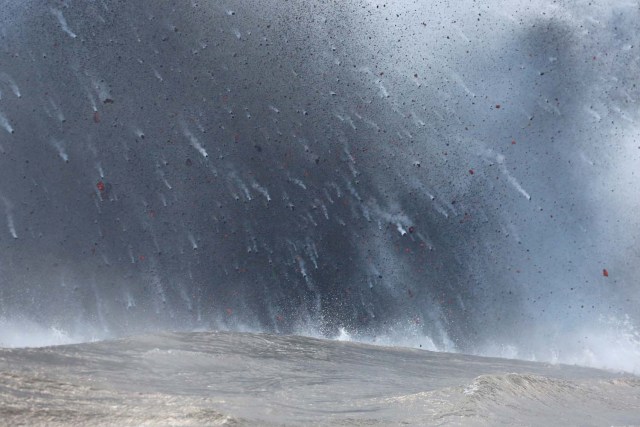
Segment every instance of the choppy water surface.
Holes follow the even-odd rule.
[[[0,350],[0,423],[10,425],[338,425],[362,426],[367,425],[488,425],[583,426],[640,425],[640,379],[593,369],[385,347],[301,337],[229,333],[167,333],[115,341],[35,349]]]

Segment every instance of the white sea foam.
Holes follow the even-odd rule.
[[[92,342],[108,338],[107,334],[102,334],[95,330],[86,330],[79,333],[68,331],[57,325],[53,324],[43,325],[27,319],[21,318],[8,319],[0,317],[0,347],[10,348],[41,347],[72,344],[86,342]]]
[[[578,330],[571,331],[544,339],[532,339],[530,344],[526,347],[508,343],[489,343],[479,350],[476,354],[485,356],[574,365],[626,372],[640,375],[640,331],[634,326],[629,317],[624,317],[622,320],[614,317],[603,318]]]

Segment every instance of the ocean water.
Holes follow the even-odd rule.
[[[372,399],[388,399],[389,409],[442,400],[445,413],[467,413],[455,405],[476,395],[474,390],[496,389],[497,400],[524,382],[536,390],[541,414],[573,414],[573,405],[589,415],[602,405],[602,413],[622,421],[635,396],[633,380],[598,384],[596,377],[640,374],[640,4],[637,1],[469,1],[443,2],[429,0],[0,0],[0,348],[36,348],[58,344],[96,343],[77,351],[113,345],[113,355],[124,351],[113,339],[176,331],[182,335],[152,335],[186,341],[176,351],[189,351],[194,332],[227,331],[215,339],[300,341],[311,352],[367,348],[369,344],[394,348],[383,366],[394,369],[403,362],[391,355],[419,354],[426,366],[439,356],[421,350],[518,360],[471,372],[448,385],[423,384],[410,393],[436,393],[407,399],[396,406],[403,380],[391,394],[372,394]],[[512,412],[496,413],[487,399],[470,406],[471,418],[446,418],[463,423],[511,423],[518,414],[535,419],[516,395]],[[216,406],[224,416],[279,423],[262,412],[252,415],[243,408]],[[40,369],[14,363],[3,372],[19,384]],[[85,387],[90,379],[72,366],[54,380]],[[296,402],[282,423],[306,423]],[[559,380],[581,392],[552,399]],[[412,423],[436,423],[437,410],[407,418]],[[343,389],[366,387],[364,371]],[[5,354],[48,354],[50,350],[7,350]],[[562,364],[604,369],[608,374],[575,370]],[[620,412],[609,407],[611,395],[621,395]],[[557,378],[536,362],[568,374]],[[384,424],[382,401],[373,418]],[[591,372],[595,377],[572,378],[574,372]],[[401,422],[401,409],[387,421]],[[443,367],[446,376],[458,365]]]
[[[222,425],[229,426],[340,425],[349,426],[434,425],[623,426],[640,425],[640,378],[598,370],[564,365],[555,365],[335,341],[296,336],[280,336],[260,334],[203,332],[199,333],[168,333],[96,343],[34,349],[1,350],[0,417],[5,425]]]

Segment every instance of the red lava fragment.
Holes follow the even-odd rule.
[[[512,145],[516,145],[516,141],[514,140],[512,140],[511,143]]]
[[[232,315],[233,311],[231,308],[227,308],[226,311],[227,315]]]
[[[99,181],[96,185],[97,189],[101,192],[104,192],[105,190],[105,184],[101,181]]]
[[[140,255],[139,258],[140,261],[144,261],[145,260],[145,256],[144,255]]]
[[[410,232],[408,233],[413,233],[415,230],[416,229],[412,226],[410,226],[408,230]]]
[[[500,104],[496,104],[495,107],[496,109],[500,109],[501,107],[501,105]]]
[[[95,111],[93,117],[94,122],[96,123],[100,123],[100,116],[98,111]]]
[[[474,175],[474,173],[475,173],[473,169],[470,169],[469,172],[470,175]]]
[[[602,273],[604,277],[609,277],[609,274],[607,269],[603,269]]]

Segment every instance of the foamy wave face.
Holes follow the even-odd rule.
[[[583,329],[579,332],[568,332],[564,335],[549,336],[545,342],[541,339],[532,341],[527,348],[506,343],[494,343],[478,349],[474,353],[481,356],[575,365],[640,374],[640,333],[634,326],[628,316],[621,320],[609,317],[599,319],[597,328]],[[31,347],[41,347],[99,341],[110,338],[107,332],[96,329],[73,333],[55,326],[43,326],[31,321],[13,321],[0,318],[0,347],[14,348]],[[403,347],[442,352],[459,352],[458,346],[443,333],[435,339],[429,336],[414,322],[391,325],[385,332],[365,333],[340,327],[338,334],[330,337],[336,340],[386,346]],[[264,331],[257,325],[239,324],[227,325],[221,322],[214,330],[259,333]],[[294,332],[297,335],[320,338],[327,337],[327,333],[317,325],[308,324],[304,326],[300,325]],[[201,332],[207,329],[191,330]]]
[[[472,353],[479,356],[493,357],[582,366],[640,375],[640,332],[634,325],[630,317],[625,315],[622,320],[612,317],[602,317],[578,330],[558,331],[531,339],[527,346],[506,342],[494,342],[478,348]],[[443,333],[435,340],[426,334],[414,323],[395,324],[384,333],[368,334],[346,328],[340,328],[339,333],[331,339],[385,346],[396,346],[443,352],[460,352],[460,348]],[[315,328],[308,327],[299,331],[300,335],[319,337],[325,336]]]

